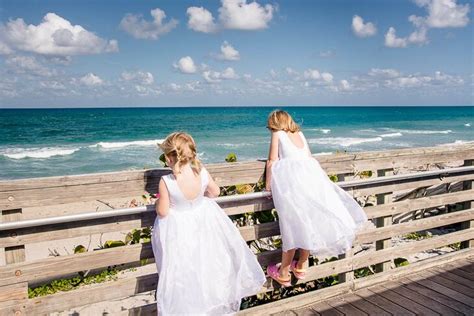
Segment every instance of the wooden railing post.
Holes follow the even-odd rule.
[[[392,192],[385,192],[387,193],[376,194],[376,201],[377,205],[391,203],[392,199]],[[392,215],[389,216],[381,217],[375,219],[375,225],[377,228],[392,225]],[[375,247],[377,251],[391,247],[391,238],[387,239],[376,241]],[[392,266],[392,261],[388,261],[376,265],[374,269],[378,272],[381,272],[390,270]],[[380,177],[386,176],[393,175],[393,169],[382,169],[377,171],[377,176]]]
[[[338,275],[338,279],[339,283],[348,282],[352,282],[354,279],[354,272],[352,271],[347,271],[349,272],[342,273]],[[338,258],[341,259],[349,258],[353,256],[353,248],[349,250],[344,254],[339,255]],[[337,174],[338,182],[342,182],[346,180],[348,174]]]
[[[7,265],[10,264],[17,263],[25,261],[25,245],[20,245],[18,246],[8,247],[4,248],[5,250],[5,262]],[[13,209],[9,210],[5,210],[1,211],[1,221],[4,222],[18,221],[22,219],[22,209]]]
[[[461,243],[461,248],[474,248],[474,240],[472,239],[468,240]],[[473,183],[474,181],[470,180],[466,181],[463,181],[463,190],[471,190],[473,187]],[[474,226],[474,220],[470,220],[472,221],[463,222],[462,224],[462,228],[464,229],[473,228]],[[468,209],[473,208],[474,204],[472,200],[470,201],[464,202],[462,206],[463,209]],[[474,164],[474,160],[465,160],[463,165],[466,166],[473,166]]]
[[[23,304],[28,298],[28,282],[22,282],[20,283],[16,283],[0,286],[0,315],[7,314],[18,316],[25,315],[25,308]],[[5,262],[6,265],[25,261],[25,245],[18,245],[20,246],[6,247],[4,248]],[[12,209],[0,211],[0,222],[4,222],[17,221],[22,219],[22,209]]]

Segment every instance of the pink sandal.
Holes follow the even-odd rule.
[[[303,280],[306,276],[306,269],[300,269],[296,268],[297,262],[298,261],[292,261],[291,265],[290,266],[290,271],[293,272],[293,273],[298,280]]]
[[[280,277],[279,268],[276,264],[274,264],[267,267],[267,272],[268,276],[269,276],[283,287],[287,287],[291,286],[291,276],[288,277],[288,279],[283,279]]]

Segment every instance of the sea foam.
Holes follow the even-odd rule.
[[[399,132],[394,132],[396,133],[390,133],[384,134],[378,135],[383,138],[396,137],[401,137],[403,134]]]
[[[329,134],[331,131],[331,129],[317,128],[312,128],[314,129],[309,129],[307,130],[314,131],[318,131],[324,134]]]
[[[130,146],[144,146],[142,147],[151,146],[155,146],[160,143],[161,143],[165,140],[163,139],[157,139],[153,140],[141,140],[137,141],[121,142],[100,142],[93,145],[88,146],[91,147],[98,147],[108,149],[115,149],[122,148]]]
[[[413,134],[448,134],[454,132],[451,130],[418,130],[400,129],[385,129],[385,130],[396,133],[396,132],[400,133]]]
[[[49,147],[47,148],[37,148],[19,149],[21,148],[15,149],[9,149],[5,152],[1,154],[4,156],[13,159],[35,158],[39,159],[43,159],[52,157],[57,156],[64,156],[71,155],[81,149],[79,148],[60,148]]]
[[[310,139],[309,138],[308,143],[312,144],[331,145],[339,145],[344,147],[348,147],[354,145],[371,142],[378,142],[383,140],[382,137],[364,138],[351,138],[337,137],[333,137],[331,138],[318,138]]]

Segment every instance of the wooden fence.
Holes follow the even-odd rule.
[[[352,250],[338,260],[310,267],[305,282],[339,273],[339,285],[325,289],[325,296],[356,288],[444,261],[455,260],[472,254],[474,211],[472,204],[474,197],[472,186],[474,179],[474,144],[416,149],[329,155],[316,157],[329,174],[337,175],[343,188],[356,198],[373,196],[376,203],[363,208],[377,226],[361,232],[357,236],[355,245],[375,243],[375,250],[354,254]],[[163,174],[170,173],[165,169],[147,170],[6,181],[0,182],[0,243],[5,263],[0,268],[0,315],[40,315],[105,301],[115,300],[154,290],[158,279],[156,272],[135,276],[130,276],[92,286],[35,298],[28,298],[28,287],[86,270],[100,269],[116,265],[135,264],[144,259],[153,258],[151,244],[137,244],[76,254],[30,260],[25,248],[46,241],[58,242],[65,239],[111,232],[126,232],[133,229],[151,226],[155,217],[153,207],[121,211],[113,210],[101,217],[85,217],[81,220],[70,221],[67,216],[87,215],[105,200],[118,199],[127,200],[141,196],[145,192],[156,192],[158,181]],[[207,165],[207,168],[220,186],[255,183],[263,179],[264,162],[249,162]],[[261,194],[250,194],[238,199],[226,198],[218,201],[229,216],[272,209],[273,203]],[[393,264],[393,259],[452,244],[462,242],[460,250],[419,263],[397,268]],[[394,237],[461,222],[457,230],[445,234],[393,247],[391,241]],[[279,235],[278,221],[239,227],[243,238],[248,241]],[[394,224],[392,220],[394,215],[448,205],[450,210],[437,215]],[[442,185],[447,189],[433,196],[415,196],[399,201],[392,200],[396,193]],[[257,257],[262,266],[279,259],[280,249],[258,252]],[[376,275],[355,279],[354,270],[376,264]],[[154,304],[123,312],[132,314],[154,310]],[[364,171],[372,171],[372,177],[360,179],[359,175]],[[43,224],[37,219],[56,219],[55,224]],[[273,291],[272,283],[268,281],[262,291]],[[279,306],[284,304],[283,300],[269,305]],[[259,307],[248,310],[258,313]]]

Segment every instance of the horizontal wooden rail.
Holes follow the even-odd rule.
[[[424,186],[426,181],[446,179],[450,181],[454,179],[457,181],[474,178],[474,167],[460,167],[454,168],[416,173],[382,177],[364,180],[348,181],[337,183],[341,188],[355,190],[355,189],[362,190],[381,191],[382,193],[386,190],[385,186],[408,184],[412,187],[420,185],[420,180]],[[153,210],[153,208],[142,206],[144,207],[129,208],[110,211],[94,212],[30,220],[0,223],[0,231],[24,228],[87,220],[137,214]],[[247,194],[227,196],[215,198],[216,203],[227,204],[233,202],[255,200],[270,196],[269,192],[257,192]]]
[[[27,311],[33,314],[54,312],[86,304],[91,304],[106,300],[113,300],[138,294],[156,289],[156,285],[158,280],[158,274],[153,273],[137,276],[126,277],[117,281],[100,284],[70,292],[58,293],[50,296],[40,297],[25,301],[19,306],[23,305]],[[370,264],[376,263],[380,260],[384,260],[387,256],[395,258],[400,256],[409,254],[446,245],[457,241],[474,237],[474,230],[471,229],[435,237],[429,240],[425,240],[416,246],[407,244],[389,249],[385,249],[375,253],[368,253],[360,256],[329,262],[314,266],[308,269],[307,276],[305,282],[312,280],[321,278],[342,272],[367,266],[367,261]],[[393,275],[398,270],[402,271],[410,268],[409,266],[397,269],[388,273],[377,274],[373,276],[379,278],[385,274]],[[448,258],[461,255],[465,252],[472,253],[473,250],[468,249],[465,251],[459,251],[459,253],[449,254],[442,256]],[[265,292],[273,290],[272,283],[268,282],[261,291]],[[413,265],[426,265],[427,263],[421,262]],[[357,282],[365,282],[360,279]],[[298,284],[304,282],[300,280]],[[0,311],[2,311],[1,304]]]
[[[153,253],[149,244],[136,244],[128,246],[107,249],[79,254],[43,259],[0,267],[0,286],[20,282],[38,281],[61,275],[65,275],[86,269],[96,269],[109,266],[129,263],[153,257]],[[367,242],[433,227],[438,227],[467,220],[474,219],[474,210],[471,209],[401,224],[361,232],[359,242]],[[248,241],[270,236],[279,235],[278,222],[272,222],[253,226],[245,226],[240,228],[243,238]],[[264,252],[258,255],[264,257],[260,263],[268,262],[272,258],[277,258],[279,251],[274,251],[268,254]],[[473,237],[474,229],[458,231],[460,237],[466,235]],[[426,239],[426,244],[437,239],[435,238]],[[371,255],[376,255],[383,251],[378,251]],[[349,260],[353,260],[349,258],[337,261]]]
[[[131,171],[42,178],[0,181],[0,210],[73,203],[89,201],[104,198],[124,198],[140,196],[145,192],[156,192],[160,177],[171,172],[166,169]],[[375,152],[341,153],[316,157],[325,171],[332,174],[341,174],[346,173],[353,174],[367,170],[420,168],[433,164],[474,159],[474,145],[470,144],[421,148],[400,149]],[[262,179],[265,163],[260,161],[219,164],[210,164],[206,166],[219,185],[223,186],[247,183],[255,183]]]

